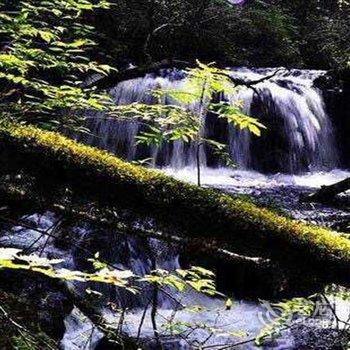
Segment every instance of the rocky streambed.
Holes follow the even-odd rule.
[[[106,340],[106,335],[120,332],[127,338],[138,338],[145,348],[156,348],[150,303],[153,289],[142,287],[141,293],[134,295],[112,286],[76,282],[64,283],[49,281],[37,276],[29,278],[25,275],[3,271],[4,289],[18,297],[35,316],[35,321],[57,342],[57,346],[64,350],[118,349],[118,344]],[[14,247],[46,257],[63,259],[62,267],[74,270],[90,270],[92,265],[87,261],[96,253],[119,269],[130,270],[142,277],[155,267],[168,270],[174,270],[184,266],[184,257],[174,246],[157,241],[125,236],[111,230],[105,230],[83,223],[65,222],[62,226],[62,218],[47,212],[24,215],[19,225],[2,223],[0,237],[0,247]],[[157,312],[155,320],[165,349],[256,349],[254,338],[281,313],[271,302],[237,296],[234,290],[227,293],[233,300],[233,305],[229,309],[225,304],[225,298],[202,295],[190,289],[181,294],[170,289],[157,295]],[[300,193],[309,193],[322,184],[332,183],[349,173],[341,171],[294,176],[280,175],[267,176],[256,173],[224,170],[207,170],[202,174],[205,186],[212,186],[233,194],[247,196],[260,205],[266,206],[298,219],[338,229],[346,230],[350,220],[347,194],[332,206],[299,203]],[[310,319],[289,320],[288,326],[279,338],[264,344],[264,349],[324,349],[339,348],[342,333],[335,325],[333,317],[329,310],[321,316]],[[194,173],[190,168],[178,172],[166,171],[190,182]],[[346,318],[350,313],[349,304],[337,302],[339,316]],[[229,280],[238,279],[237,271],[226,269],[222,279]],[[103,329],[96,324],[97,319],[104,325]],[[274,277],[266,275],[266,280]]]
[[[336,169],[331,171],[319,172],[313,172],[296,175],[279,174],[267,175],[252,171],[245,171],[222,169],[204,169],[202,175],[202,179],[204,186],[214,187],[234,195],[242,195],[249,198],[259,205],[270,208],[295,219],[300,220],[327,227],[343,232],[350,231],[350,191],[341,195],[333,202],[326,205],[318,203],[303,203],[300,199],[303,195],[307,195],[313,193],[323,185],[329,185],[346,178],[350,176],[350,172],[345,170]],[[178,171],[171,169],[165,169],[166,173],[193,183],[197,182],[195,169],[190,168],[186,168]]]

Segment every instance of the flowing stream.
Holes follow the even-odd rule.
[[[342,227],[343,222],[349,222],[349,211],[318,205],[300,204],[298,200],[300,193],[311,192],[321,185],[333,183],[350,175],[347,171],[338,169],[341,165],[337,155],[336,134],[329,117],[320,91],[313,87],[313,81],[325,72],[314,71],[290,70],[280,72],[270,80],[256,85],[259,95],[248,89],[241,89],[234,95],[224,97],[232,103],[242,101],[244,112],[260,119],[267,127],[261,138],[257,138],[244,131],[238,131],[224,123],[219,123],[211,115],[206,116],[204,134],[229,145],[229,153],[237,165],[236,169],[224,168],[208,149],[204,149],[201,160],[203,165],[203,184],[237,194],[244,194],[265,205],[279,208],[296,218],[335,228]],[[126,237],[112,231],[102,231],[81,223],[71,229],[75,237],[67,247],[53,238],[48,240],[37,232],[23,227],[13,227],[10,232],[1,232],[0,246],[13,246],[40,251],[47,257],[64,257],[66,268],[84,269],[86,260],[92,256],[81,247],[96,251],[118,268],[132,270],[135,274],[143,275],[152,269],[152,262],[145,246],[155,255],[157,268],[172,270],[180,267],[179,253],[175,247],[153,240],[147,241],[138,238]],[[222,344],[243,343],[236,349],[251,349],[255,347],[252,340],[273,316],[274,311],[269,305],[255,301],[235,300],[231,310],[226,310],[223,299],[204,296],[189,290],[182,295],[172,294],[188,307],[199,306],[199,313],[189,309],[179,309],[173,317],[178,321],[194,323],[199,327],[185,340],[178,337],[166,339],[164,347],[168,349],[192,349],[187,340],[200,346],[202,341],[210,349],[216,349],[215,345]],[[135,147],[135,137],[141,129],[140,124],[107,119],[101,114],[89,116],[88,123],[95,136],[84,137],[83,141],[110,151],[129,160],[152,157],[154,166],[160,167],[168,174],[192,183],[195,179],[195,156],[193,147],[180,142],[158,148]],[[144,307],[148,302],[152,291],[145,290],[141,296],[133,296],[111,287],[93,285],[93,289],[103,292],[105,296],[99,311],[104,319],[113,326],[118,323],[120,316],[110,308],[103,306],[108,300],[129,308],[125,316],[123,331],[132,336],[137,334]],[[128,104],[136,101],[153,102],[148,90],[156,88],[175,88],[182,84],[184,73],[174,70],[120,83],[111,91],[117,104]],[[62,349],[84,350],[97,348],[102,335],[78,309],[74,308],[65,320],[66,332],[61,342]],[[266,345],[263,349],[282,349],[309,348],[307,327],[297,331],[289,330],[276,341]],[[272,73],[273,69],[251,69],[241,68],[232,70],[233,75],[246,81],[254,81]],[[158,298],[159,311],[157,322],[160,328],[166,318],[172,317],[175,303],[165,295],[160,294]],[[30,215],[26,220],[43,230],[52,228],[57,218],[51,213]],[[140,337],[145,340],[153,335],[152,324],[148,313]],[[86,286],[76,283],[69,285],[83,296]],[[208,328],[221,330],[208,338]],[[322,348],[322,339],[317,339],[320,343],[318,348]]]

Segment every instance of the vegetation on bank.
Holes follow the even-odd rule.
[[[30,0],[11,5],[5,1],[0,1],[0,38],[1,42],[0,51],[0,118],[6,118],[38,125],[45,129],[84,131],[85,110],[110,112],[116,106],[107,91],[97,91],[93,88],[82,87],[82,81],[96,74],[104,76],[117,69],[106,64],[103,58],[96,59],[95,55],[98,50],[95,28],[88,24],[84,18],[98,9],[107,11],[110,5],[106,0],[94,1],[76,0],[68,1],[54,0],[49,2],[42,0]]]
[[[225,0],[189,0],[185,1],[137,0],[118,0],[108,13],[98,12],[91,19],[100,34],[99,41],[113,60],[121,65],[131,63],[139,65],[150,60],[160,60],[166,58],[174,58],[192,61],[199,59],[203,62],[215,61],[224,65],[273,66],[302,67],[324,69],[343,69],[349,60],[350,41],[349,34],[349,25],[350,7],[348,2],[335,0],[279,0],[275,1],[263,0],[247,0],[236,6]]]
[[[281,263],[299,264],[302,256],[304,268],[317,270],[321,276],[348,283],[349,279],[347,273],[350,263],[350,240],[323,228],[292,220],[276,214],[242,199],[237,199],[212,189],[200,188],[174,179],[154,170],[149,170],[124,162],[108,152],[78,143],[56,133],[41,130],[35,127],[12,124],[2,124],[0,134],[2,159],[9,159],[9,165],[13,164],[15,170],[23,169],[46,181],[66,186],[75,193],[125,208],[134,210],[142,215],[155,218],[161,224],[174,226],[181,234],[206,239],[214,239],[233,250],[247,255],[259,253],[263,256],[268,256]]]

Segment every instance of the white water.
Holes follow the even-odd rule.
[[[274,316],[269,314],[269,309],[256,302],[234,300],[234,304],[231,310],[225,310],[224,301],[216,299],[203,298],[199,301],[194,297],[188,305],[190,308],[177,311],[174,316],[173,310],[161,309],[157,318],[155,318],[164,338],[167,334],[169,341],[165,340],[165,349],[184,350],[200,349],[201,344],[208,347],[220,344],[222,347],[232,344],[246,342],[240,346],[235,346],[234,349],[258,349],[254,343],[254,339],[267,324],[269,318]],[[170,335],[170,333],[165,331],[166,319],[171,319],[173,317],[175,322],[192,324],[196,330],[192,331],[183,327],[183,336],[186,340]],[[140,321],[143,310],[133,310],[126,315],[124,329],[129,334],[137,334]],[[293,349],[294,341],[289,332],[287,332],[276,341],[265,345],[264,349],[272,349],[276,350],[289,349]],[[142,330],[142,339],[153,338],[154,334],[148,311]],[[115,324],[116,320],[115,316],[108,312],[103,315],[106,319],[107,323]],[[212,337],[209,337],[212,331],[214,333]]]
[[[283,70],[270,79],[256,85],[257,95],[252,89],[240,88],[234,95],[224,97],[231,103],[241,102],[244,113],[259,118],[267,128],[260,139],[250,135],[247,131],[239,131],[228,125],[218,133],[216,122],[207,117],[203,134],[227,143],[232,160],[242,169],[275,172],[296,173],[302,171],[318,171],[336,168],[339,163],[332,124],[327,114],[321,93],[313,85],[313,81],[325,72],[321,71]],[[140,130],[140,125],[134,122],[121,122],[111,119],[106,119],[101,116],[90,116],[89,124],[94,135],[88,138],[86,142],[109,150],[128,159],[154,157],[154,164],[161,166],[170,166],[177,169],[195,165],[195,149],[180,142],[160,148],[153,147],[146,151],[135,146],[135,137]],[[157,88],[176,89],[182,84],[184,73],[177,71],[165,71],[159,76],[149,75],[145,77],[119,83],[111,92],[117,104],[129,104],[136,101],[147,103],[152,103],[150,91]],[[232,76],[247,82],[258,80],[272,74],[276,69],[241,69],[232,69]],[[220,159],[209,160],[209,153],[206,149],[202,155],[201,164],[211,166],[220,164]]]
[[[71,313],[65,318],[64,322],[66,330],[63,338],[60,343],[60,350],[91,350],[95,349],[98,344],[104,336],[89,319],[78,309],[74,307]]]
[[[259,172],[246,170],[237,170],[221,167],[223,168],[203,168],[201,172],[201,181],[204,186],[225,187],[234,187],[249,188],[253,187],[264,188],[273,188],[279,186],[294,186],[302,188],[317,189],[324,185],[330,185],[342,180],[350,176],[350,171],[338,169],[334,169],[330,171],[310,172],[298,175],[294,174],[282,174],[282,173],[267,175]],[[193,167],[188,167],[177,169],[167,167],[162,170],[167,174],[181,180],[195,184],[197,181],[197,170]]]
[[[210,333],[208,329],[203,329],[203,325],[212,328],[217,329],[217,333],[208,340],[206,345],[221,344],[230,344],[252,339],[259,333],[269,320],[276,316],[261,303],[234,299],[234,307],[230,310],[225,310],[224,300],[216,298],[210,298],[188,290],[185,294],[171,293],[189,308],[178,311],[174,319],[179,322],[189,322],[199,327],[187,339],[190,343],[197,344],[207,339]],[[205,169],[203,173],[203,182],[207,185],[228,188],[232,187],[241,189],[243,194],[256,189],[262,190],[273,190],[284,185],[287,189],[294,186],[312,189],[322,184],[329,184],[349,175],[349,172],[335,170],[330,172],[299,175],[288,175],[278,174],[269,176],[250,171],[237,171],[225,169]],[[21,248],[32,246],[33,251],[42,252],[44,256],[52,258],[62,258],[66,259],[65,268],[78,269],[83,254],[88,258],[84,252],[79,252],[79,244],[84,248],[86,243],[97,238],[88,226],[83,225],[75,228],[71,230],[77,235],[66,250],[57,248],[56,240],[41,236],[38,232],[19,226],[13,228],[10,234],[2,233],[0,241],[1,246],[9,246]],[[113,238],[112,232],[104,231],[108,244],[99,249],[102,255],[112,253],[111,262],[120,268],[131,269],[137,274],[142,275],[148,273],[151,268],[147,254],[137,240],[129,238],[126,244],[121,244],[120,239]],[[83,315],[76,307],[65,319],[66,332],[60,344],[62,349],[91,350],[95,348],[102,336],[96,329],[89,319]],[[171,270],[179,268],[178,256],[175,250],[167,248],[164,244],[155,241],[150,244],[157,259],[158,267]],[[129,335],[136,336],[144,309],[136,304],[129,297],[130,308],[125,317],[125,323],[123,329]],[[35,215],[26,218],[26,222],[36,225],[42,230],[50,230],[54,226],[57,219],[53,214],[47,213],[43,216]],[[265,346],[264,348],[278,350],[295,348],[295,339],[289,330],[275,342]],[[160,308],[157,322],[160,329],[164,332],[163,324],[165,318],[170,318],[174,307],[163,294],[159,301]],[[187,181],[195,182],[195,169],[187,168],[176,171],[172,169],[166,169],[167,173]],[[102,304],[100,312],[104,319],[112,328],[117,327],[120,317]],[[152,322],[148,311],[142,330],[142,339],[153,336]],[[191,348],[187,341],[182,341],[170,336],[169,348],[186,350]],[[343,320],[348,316],[349,304],[337,302],[337,311]],[[79,294],[84,297],[84,291],[89,285],[79,284],[69,284]],[[150,294],[144,291],[142,297],[137,297],[141,305],[146,304]],[[236,349],[256,349],[254,342],[250,341]],[[108,289],[102,288],[93,284],[92,289],[99,290],[107,295],[105,303],[110,300],[108,296]],[[125,295],[117,293],[117,300],[125,300]],[[200,306],[200,312],[192,312],[190,308]],[[129,251],[127,261],[123,257],[125,248]],[[243,330],[246,334],[239,336]],[[298,333],[299,339],[304,336]]]
[[[189,343],[198,345],[207,339],[210,333],[209,329],[203,329],[204,325],[218,331],[206,342],[207,346],[218,344],[230,344],[253,339],[270,320],[277,315],[257,301],[238,300],[233,297],[234,304],[231,310],[225,310],[224,299],[210,298],[188,290],[185,294],[171,293],[189,308],[180,310],[176,314],[174,320],[180,322],[189,322],[199,328],[190,334],[186,342],[175,337],[169,337],[168,349],[192,350]],[[275,175],[267,176],[254,172],[223,169],[204,169],[203,180],[206,185],[241,188],[243,193],[258,188],[259,190],[270,189],[275,190],[276,186],[298,186],[310,188],[316,187],[321,183],[331,183],[350,174],[346,172],[336,170],[326,173],[299,175]],[[67,248],[57,248],[58,239],[48,239],[35,231],[19,226],[15,227],[9,232],[1,232],[0,245],[21,248],[32,246],[32,251],[40,252],[50,258],[62,258],[66,260],[64,266],[73,269],[80,269],[80,263],[90,257],[95,251],[88,255],[83,251],[79,253],[79,246],[84,247],[98,237],[86,224],[70,229],[74,236]],[[102,256],[111,254],[111,262],[120,268],[131,269],[137,274],[142,275],[148,273],[151,268],[147,254],[138,241],[130,238],[122,245],[122,237],[115,239],[112,232],[105,231],[103,234],[109,243],[99,247]],[[66,331],[60,345],[63,350],[94,350],[103,336],[94,326],[78,309],[74,309],[65,319]],[[129,300],[130,309],[125,316],[123,331],[132,336],[136,336],[144,309],[136,304],[131,298],[117,292],[115,300],[107,289],[94,284],[91,288],[103,292],[106,296],[102,301],[100,313],[111,329],[118,327],[119,316],[105,306],[108,301]],[[175,250],[155,241],[151,243],[152,250],[157,258],[158,267],[171,270],[179,268],[178,256]],[[25,221],[51,233],[58,218],[47,212],[44,216],[34,215],[27,217]],[[174,307],[163,294],[159,300],[160,307],[157,323],[162,332],[166,332],[162,326],[172,315]],[[266,345],[264,349],[282,350],[295,348],[295,335],[288,331],[276,341]],[[179,171],[167,169],[168,173],[189,181],[195,181],[195,170],[187,168]],[[142,330],[141,339],[153,336],[153,330],[148,311]],[[337,311],[342,319],[347,318],[349,313],[349,303],[337,302]],[[89,285],[76,283],[69,286],[84,298],[84,291]],[[141,305],[145,304],[151,295],[143,290],[142,296],[136,297]],[[236,349],[256,349],[253,340]],[[308,335],[297,333],[298,341],[307,341]],[[189,309],[199,306],[201,310],[194,312]],[[128,249],[127,259],[123,258],[125,249]]]
[[[303,170],[313,170],[330,169],[337,165],[337,155],[332,124],[326,112],[324,102],[320,91],[313,87],[313,81],[325,72],[319,71],[305,71],[295,70],[287,71],[283,70],[272,78],[257,85],[255,89],[259,90],[260,98],[258,98],[252,89],[239,90],[238,94],[230,97],[231,102],[238,100],[244,101],[243,111],[249,115],[256,116],[253,107],[257,105],[261,107],[263,101],[268,116],[260,112],[266,126],[269,137],[279,136],[280,142],[284,143],[285,150],[281,149],[281,144],[274,143],[272,148],[264,149],[264,144],[260,144],[261,149],[258,155],[263,155],[267,150],[269,154],[265,157],[273,163],[274,157],[274,152],[281,152],[276,157],[279,169],[285,172],[293,173]],[[254,150],[251,137],[247,132],[238,133],[230,126],[230,142],[235,144],[232,148],[232,159],[237,161],[238,165],[244,168],[256,168],[259,164],[259,160],[254,158]],[[240,69],[232,75],[247,81],[255,81],[272,74],[276,70],[270,69],[251,70],[247,69]],[[274,133],[269,133],[269,129],[276,129]],[[265,142],[270,143],[269,139],[265,138]]]

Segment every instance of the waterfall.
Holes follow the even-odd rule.
[[[330,119],[327,114],[321,92],[313,86],[314,79],[325,73],[321,71],[299,70],[293,70],[275,75],[273,79],[267,80],[256,86],[258,95],[251,89],[239,91],[236,96],[231,96],[231,101],[243,100],[243,113],[259,118],[267,127],[267,131],[262,133],[262,138],[255,139],[246,132],[238,132],[231,127],[229,139],[231,146],[232,157],[241,167],[266,172],[276,172],[297,173],[303,171],[327,170],[335,168],[338,164],[338,158],[333,127]],[[235,74],[239,78],[250,81],[257,80],[272,73],[272,69],[261,69],[255,70],[241,69]]]
[[[240,131],[208,114],[204,124],[204,135],[228,145],[230,156],[240,169],[253,170],[268,173],[295,173],[334,169],[338,164],[338,160],[332,123],[327,114],[321,92],[313,86],[313,81],[325,72],[321,71],[302,70],[281,70],[272,78],[255,85],[255,91],[248,88],[238,88],[236,93],[224,98],[230,103],[240,102],[244,113],[259,119],[267,128],[259,139],[245,131]],[[105,118],[103,115],[91,115],[88,122],[93,134],[86,139],[88,143],[110,151],[128,160],[152,158],[155,166],[181,168],[195,165],[194,147],[179,141],[169,145],[165,145],[160,148],[135,146],[135,137],[142,129],[138,123]],[[127,104],[137,101],[145,103],[152,103],[151,89],[176,89],[183,81],[185,73],[175,70],[165,70],[157,74],[150,74],[145,77],[122,82],[110,91],[117,104]],[[232,75],[245,81],[255,81],[270,75],[275,69],[258,69],[236,68],[232,70]],[[221,166],[220,160],[215,158],[208,149],[204,149],[202,156],[202,164],[211,167]]]

